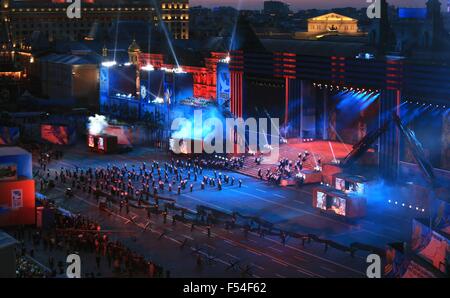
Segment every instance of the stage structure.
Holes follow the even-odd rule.
[[[231,89],[230,73],[229,66],[229,59],[223,59],[217,66],[217,101],[218,105],[222,107],[228,111],[230,111]]]
[[[102,113],[108,115],[121,118],[142,119],[150,114],[160,114],[168,117],[170,106],[176,105],[182,100],[193,97],[193,76],[179,68],[170,69],[163,67],[159,69],[155,69],[152,65],[138,66],[132,64],[118,65],[113,62],[106,62],[102,64],[100,71],[100,108]]]
[[[92,134],[89,134],[88,137],[87,143],[88,147],[91,151],[103,154],[108,154],[117,153],[119,148],[118,145],[118,137],[116,136],[104,134],[100,134],[96,135]]]
[[[348,192],[325,186],[318,186],[313,191],[312,207],[324,213],[350,219],[355,219],[364,217],[366,215],[367,203],[367,199],[363,196],[356,193]]]
[[[428,106],[435,113],[434,120],[447,127],[449,122],[446,111],[450,97],[450,67],[438,64],[421,64],[403,57],[386,56],[374,58],[372,54],[367,55],[359,49],[349,50],[334,49],[335,55],[314,55],[312,48],[304,48],[309,53],[303,53],[301,44],[306,42],[299,42],[299,52],[279,52],[243,50],[238,48],[230,52],[230,102],[231,112],[238,117],[268,116],[279,118],[284,126],[286,138],[309,138],[341,141],[341,134],[336,132],[336,122],[346,118],[337,116],[331,109],[330,104],[333,100],[332,95],[342,93],[343,99],[351,95],[364,110],[356,111],[356,117],[371,115],[372,122],[359,127],[357,120],[348,135],[358,137],[351,143],[356,144],[369,130],[382,127],[393,111],[400,115],[400,108],[410,102]],[[384,178],[395,181],[399,173],[401,153],[401,143],[398,130],[389,129],[375,145],[379,169]],[[445,166],[448,170],[448,164],[445,160],[446,152],[442,149],[436,153],[440,156],[435,164]],[[439,141],[449,138],[444,136],[446,129],[438,130],[442,135],[438,137]],[[427,147],[433,146],[431,140],[426,143]],[[322,46],[316,42],[317,47]]]
[[[219,72],[223,72],[223,69],[219,69],[222,63],[227,64],[229,63],[229,57],[227,53],[217,52],[211,52],[208,57],[204,57],[204,66],[178,65],[169,64],[165,63],[166,56],[162,54],[148,53],[139,52],[137,59],[138,61],[138,66],[140,69],[145,68],[150,65],[156,70],[165,69],[175,69],[180,68],[185,72],[191,74],[193,79],[193,97],[200,98],[213,101],[217,99],[218,77]]]

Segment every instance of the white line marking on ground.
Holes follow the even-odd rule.
[[[273,259],[271,259],[272,261],[286,267],[290,266],[289,265],[283,262]]]
[[[217,248],[209,244],[206,244],[204,245],[214,250]]]
[[[265,270],[264,267],[257,265],[253,263],[250,264],[250,265],[257,268],[261,270]]]
[[[195,239],[191,237],[184,234],[182,236],[188,239],[193,240]]]
[[[271,249],[277,252],[282,253],[283,251],[273,247],[269,247],[269,249]]]
[[[296,256],[293,257],[298,260],[304,262],[302,261],[306,261],[306,259]]]
[[[234,243],[228,240],[222,240],[225,242],[231,245],[232,246],[236,246]]]
[[[334,273],[336,273],[336,271],[327,267],[323,266],[321,266],[319,267],[327,271]]]
[[[226,253],[226,255],[235,259],[241,259],[229,253]]]
[[[252,249],[246,249],[247,251],[251,253],[256,255],[260,256],[262,255]]]

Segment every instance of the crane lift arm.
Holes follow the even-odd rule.
[[[429,183],[433,186],[435,186],[436,180],[434,171],[433,167],[430,163],[425,157],[425,154],[422,145],[416,137],[414,132],[402,123],[402,122],[398,115],[394,113],[393,118],[395,123],[405,138],[413,154],[414,158],[423,174]]]
[[[353,150],[348,154],[340,164],[342,168],[348,168],[367,152],[370,148],[379,138],[382,135],[386,132],[391,121],[389,118],[381,127],[375,130],[370,132],[362,139],[358,143],[353,146]]]
[[[388,119],[380,128],[369,133],[358,143],[354,146],[352,151],[348,154],[340,164],[342,168],[347,168],[354,164],[359,158],[361,158],[378,139],[382,135],[388,130],[389,125],[392,120],[401,133],[405,138],[422,173],[430,184],[434,187],[437,184],[433,167],[425,157],[422,145],[416,137],[413,131],[403,124],[397,113],[393,113],[392,119]]]

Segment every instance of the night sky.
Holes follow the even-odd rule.
[[[367,6],[366,0],[282,0],[290,5],[295,10],[309,8],[316,8],[320,9],[325,8],[344,7],[348,6],[359,7]],[[239,7],[243,9],[262,9],[264,0],[190,0],[191,6],[199,5],[211,7],[220,6],[230,6]],[[388,0],[388,3],[393,5],[407,7],[424,7],[427,0]],[[445,0],[441,0],[442,4],[446,2]]]

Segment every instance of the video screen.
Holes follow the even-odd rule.
[[[98,140],[98,149],[101,150],[105,150],[104,139],[103,137],[99,137]]]
[[[188,146],[190,143],[191,142],[187,142],[183,140],[181,140],[179,144],[179,149],[181,154],[189,154],[190,150],[189,150]]]
[[[144,71],[140,73],[141,85],[141,100],[148,100],[152,101],[156,98],[164,98],[164,85],[165,75],[164,71],[158,70],[152,71]]]
[[[95,139],[93,135],[89,135],[88,138],[88,145],[90,148],[94,148],[95,146]]]
[[[340,178],[336,178],[335,184],[335,188],[338,190],[344,191],[345,189],[345,180],[344,180]]]
[[[449,240],[433,231],[431,234],[430,240],[428,242],[422,249],[418,251],[418,254],[429,262],[433,264],[434,267],[445,273],[447,269],[446,263],[447,263],[446,259],[450,252]]]
[[[330,209],[336,213],[336,214],[344,216],[346,215],[346,200],[342,198],[337,197],[333,197],[331,201],[331,207]]]
[[[450,240],[443,235],[433,230],[428,226],[424,223],[414,219],[413,224],[412,235],[411,248],[416,254],[424,259],[434,266],[435,268],[444,273],[448,273],[447,271],[448,265],[448,261],[450,254]]]
[[[109,73],[109,95],[114,96],[117,94],[122,94],[128,97],[128,95],[134,96],[136,93],[136,68],[129,66],[131,67],[114,67],[108,69]]]
[[[182,139],[175,139],[171,138],[170,140],[169,138],[169,150],[174,153],[179,154],[189,154],[191,153],[190,150],[191,141],[186,141]]]
[[[49,142],[53,144],[61,145],[65,145],[69,144],[69,131],[68,127],[64,126],[61,126],[45,124],[41,126],[41,136],[42,140]]]
[[[17,180],[17,165],[12,163],[6,163],[4,164],[0,164],[0,181],[6,181]]]
[[[327,206],[326,201],[327,195],[325,193],[321,192],[317,192],[317,202],[316,207],[320,209],[325,210],[327,209],[326,204]]]

